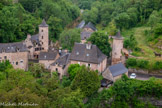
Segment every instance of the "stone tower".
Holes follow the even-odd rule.
[[[39,25],[39,40],[42,47],[42,51],[48,51],[49,47],[49,37],[48,28],[48,24],[47,26],[45,19],[44,21],[43,19],[42,24]]]
[[[115,64],[116,64],[122,61],[122,56],[123,42],[123,38],[120,33],[120,31],[117,32],[119,33],[115,34],[117,35],[113,37],[113,41],[112,50],[112,65]]]

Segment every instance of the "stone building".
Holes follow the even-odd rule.
[[[69,61],[70,54],[68,53],[64,55],[57,59],[55,62],[50,65],[50,68],[51,72],[58,72],[59,77],[61,80],[63,75],[64,76],[68,74],[67,71],[68,68],[70,64]]]
[[[11,64],[12,64],[15,69],[20,68],[18,69],[28,70],[28,50],[24,42],[19,42],[15,43],[8,43],[2,44],[1,42],[0,47],[0,62],[4,61],[9,60]]]
[[[12,64],[14,68],[18,68],[26,70],[28,70],[28,60],[31,59],[37,59],[37,61],[41,52],[48,52],[49,50],[49,39],[48,30],[48,26],[45,21],[44,19],[41,24],[39,26],[39,33],[35,35],[31,36],[32,35],[28,34],[26,39],[23,42],[11,43],[0,44],[0,61],[9,60],[11,64]],[[47,67],[49,63],[45,63],[45,64]],[[52,62],[54,62],[53,60]]]
[[[49,48],[49,39],[48,26],[45,21],[44,19],[41,24],[39,26],[39,33],[35,35],[31,36],[32,35],[28,34],[26,39],[25,42],[26,45],[29,51],[29,59],[38,59],[39,57],[40,52],[48,52]]]
[[[110,80],[114,82],[118,79],[120,79],[124,73],[125,74],[128,76],[128,69],[121,63],[118,64],[113,65],[109,67],[108,67],[104,73],[102,74],[105,79]]]
[[[60,57],[58,52],[56,51],[52,51],[54,52],[40,52],[39,59],[39,63],[44,65],[46,69],[50,69],[50,65],[54,62]]]
[[[120,31],[115,35],[117,36],[113,36],[113,40],[112,51],[112,65],[115,64],[122,62],[122,56],[123,42],[123,38],[120,33]]]
[[[101,73],[102,72],[106,69],[107,63],[107,56],[102,53],[96,45],[93,45],[89,43],[87,44],[75,43],[75,44],[69,59],[70,60],[70,64],[77,64],[84,65],[91,68],[93,70],[97,70]]]
[[[96,27],[90,22],[86,25],[84,24],[86,24],[84,20],[78,25],[77,26],[76,28],[82,29],[81,36],[81,43],[85,43],[88,38],[90,38],[90,37],[93,32],[97,31]]]

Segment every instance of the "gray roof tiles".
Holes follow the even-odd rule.
[[[40,27],[48,27],[48,26],[45,20],[43,19],[42,23],[38,26]]]
[[[69,53],[67,54],[63,56],[62,56],[56,60],[57,61],[53,63],[50,65],[55,66],[56,65],[64,67],[67,65],[69,60],[70,54]]]
[[[108,57],[102,53],[96,45],[92,45],[91,48],[92,49],[88,49],[87,50],[86,45],[87,44],[75,43],[75,45],[71,54],[70,59],[70,60],[79,61],[85,62],[98,64],[106,58]]]
[[[109,67],[109,69],[113,76],[114,77],[125,73],[129,71],[128,70],[122,63],[118,63],[120,64],[113,65]]]
[[[96,27],[90,22],[86,25],[85,26],[84,28],[90,28],[94,31],[97,31]]]
[[[78,24],[76,28],[78,28],[82,29],[85,25],[85,21],[83,20],[79,25]]]
[[[53,52],[40,52],[39,60],[55,60],[56,57],[58,53],[59,52],[55,51]]]
[[[21,52],[25,52],[28,51],[28,50],[25,44],[23,43],[25,42],[16,42],[14,43],[0,43],[0,53],[4,52],[3,51],[7,53],[17,52],[17,51]]]
[[[123,36],[122,38],[120,31],[118,31],[115,37],[114,35],[113,38],[118,39],[119,39],[123,40]]]

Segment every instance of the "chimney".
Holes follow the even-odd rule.
[[[29,34],[27,34],[27,38],[30,39],[31,39],[31,35]]]
[[[91,42],[88,42],[86,45],[86,49],[91,49],[92,45]]]

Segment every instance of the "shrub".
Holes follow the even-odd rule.
[[[137,67],[144,69],[148,69],[149,67],[149,62],[145,60],[141,59],[142,60],[137,60]]]
[[[154,71],[155,70],[158,70],[162,69],[162,61],[156,61],[153,66]]]
[[[129,67],[133,67],[137,65],[137,60],[134,58],[129,58],[126,62],[126,66]]]

